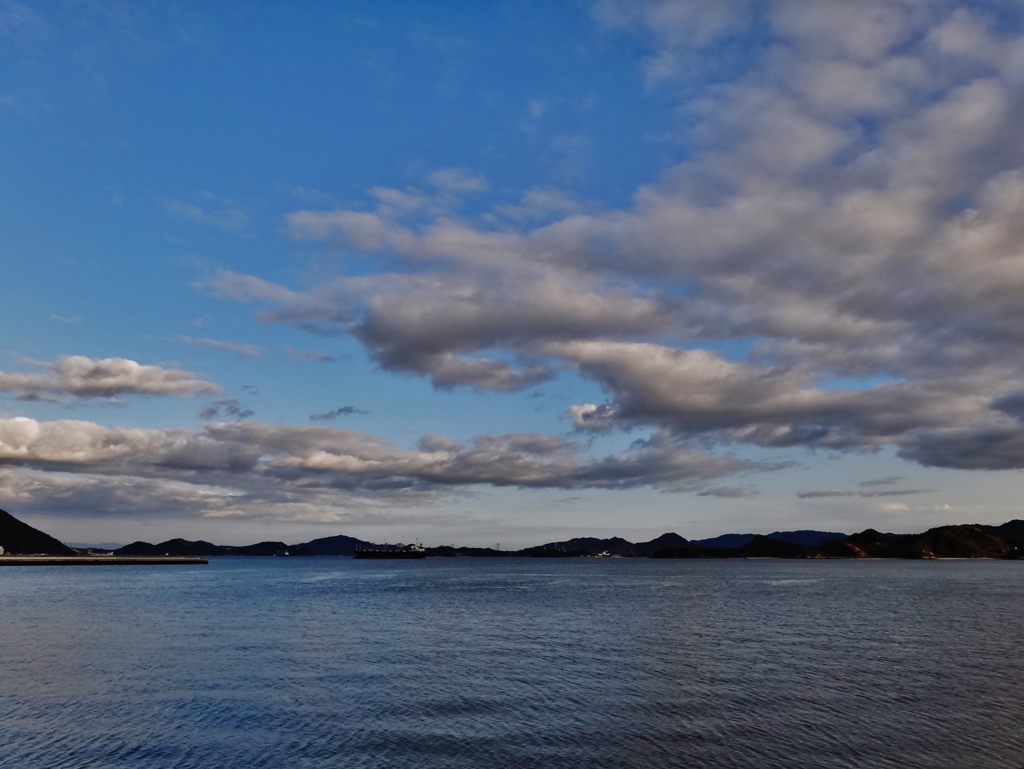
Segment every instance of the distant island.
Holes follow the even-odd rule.
[[[672,559],[785,558],[795,559],[856,558],[890,558],[913,559],[959,558],[1020,559],[1024,551],[1024,520],[1013,520],[998,526],[979,524],[946,525],[917,534],[880,533],[872,528],[852,535],[811,530],[779,531],[767,535],[727,534],[710,539],[690,540],[671,532],[646,542],[634,543],[621,538],[578,538],[517,550],[446,546],[425,548],[427,557],[523,557],[548,558],[599,557],[637,557]],[[378,544],[342,535],[289,545],[283,542],[262,542],[245,546],[216,545],[209,542],[174,539],[155,544],[137,541],[111,552],[85,548],[73,548],[0,510],[0,546],[4,555],[88,556],[111,555],[121,558],[239,556],[287,556],[292,557],[351,556],[359,549],[403,549],[404,545]]]

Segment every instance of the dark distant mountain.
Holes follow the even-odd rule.
[[[780,558],[799,558],[806,557],[812,552],[812,548],[796,543],[780,540],[770,536],[756,535],[752,540],[740,548],[743,557]]]
[[[290,551],[295,555],[336,556],[351,556],[357,549],[378,547],[372,543],[342,535],[316,539],[312,541],[291,546]]]
[[[479,548],[447,546],[427,548],[427,556],[523,557],[560,558],[582,557],[606,553],[629,557],[646,557],[657,551],[668,547],[687,548],[693,547],[686,539],[675,533],[666,533],[649,542],[633,543],[619,537],[606,538],[582,537],[512,551],[487,548]]]
[[[931,529],[921,534],[909,534],[905,535],[885,534],[869,529],[841,540],[829,543],[821,548],[821,554],[830,557],[863,557],[925,559],[932,558],[1001,558],[1009,556],[1014,546],[1005,540],[986,531],[983,527],[970,525],[950,525]]]
[[[77,554],[74,550],[53,537],[26,524],[5,511],[0,510],[0,545],[6,554],[21,555],[49,555],[72,556]]]
[[[115,556],[252,556],[270,556],[290,554],[289,547],[282,542],[264,542],[246,546],[222,546],[203,541],[189,541],[182,539],[175,539],[156,544],[136,542],[114,551]]]
[[[732,549],[742,547],[752,540],[756,536],[753,534],[724,534],[712,538],[700,540],[692,540],[691,543],[700,547],[716,549],[723,548]]]
[[[351,556],[356,549],[382,547],[355,538],[339,535],[293,545],[288,545],[282,542],[265,542],[244,546],[230,546],[218,545],[203,541],[190,541],[182,539],[174,539],[156,544],[144,542],[135,542],[114,551],[115,556],[160,556],[164,555],[179,556],[325,556],[341,555]]]
[[[468,556],[479,557],[514,557],[523,555],[521,551],[498,550],[493,548],[460,547],[446,546],[440,546],[438,547],[426,548],[426,555],[440,557],[464,557]]]
[[[848,536],[839,533],[810,530],[774,532],[770,535],[728,534],[709,539],[690,541],[675,533],[666,533],[648,542],[634,543],[619,537],[605,538],[581,537],[514,551],[505,551],[489,548],[443,546],[426,549],[429,556],[523,557],[566,558],[605,554],[633,557],[677,558],[1011,558],[1024,558],[1024,521],[1014,520],[998,526],[966,525],[936,527],[920,534],[889,534],[870,529]],[[357,549],[386,547],[343,535],[338,535],[289,546],[281,542],[264,542],[246,546],[222,546],[203,541],[176,539],[156,544],[136,542],[114,551],[115,555],[127,556],[166,555],[205,556],[287,555],[300,556],[352,556]],[[0,543],[11,552],[69,553],[69,548],[0,511]],[[5,543],[5,527],[11,523],[45,539],[28,549],[14,550]]]
[[[894,557],[893,553],[901,544],[901,537],[909,537],[913,535],[904,535],[884,534],[873,529],[869,529],[853,534],[842,540],[834,541],[821,547],[821,553],[826,557]]]
[[[797,530],[795,531],[777,531],[767,535],[769,538],[811,548],[818,548],[832,541],[844,539],[848,536],[844,533],[809,530]]]
[[[984,525],[975,525],[976,527],[989,534],[1000,538],[1010,542],[1024,541],[1024,520],[1015,519],[998,526]]]
[[[221,547],[205,541],[189,541],[178,538],[155,544],[139,541],[127,545],[112,552],[116,556],[204,556],[219,555]]]
[[[1024,558],[1024,521],[1016,519],[998,526],[976,525],[979,529],[999,538],[1006,542],[1010,549],[1005,557],[1010,559],[1017,560]]]
[[[750,539],[740,547],[704,547],[666,548],[653,553],[651,557],[662,559],[670,558],[677,559],[740,558],[802,558],[811,556],[814,551],[806,546],[783,541],[762,535],[751,535]]]
[[[646,557],[664,548],[689,548],[693,545],[686,539],[675,533],[666,533],[648,542],[633,543],[620,537],[605,538],[583,537],[557,542],[550,543],[517,551],[521,555],[536,557],[571,557],[605,553],[630,557]]]
[[[226,548],[230,551],[226,555],[253,556],[274,556],[291,555],[291,548],[283,542],[275,541],[267,541],[247,546],[232,547]]]
[[[682,549],[696,549],[696,545],[683,537],[673,532],[662,535],[648,542],[641,543],[637,543],[634,547],[635,554],[639,556],[650,556],[659,550],[667,548]]]
[[[934,528],[915,538],[911,543],[912,557],[929,558],[1001,558],[1007,555],[1011,548],[1006,541],[971,525],[956,525]]]
[[[843,533],[818,531],[812,530],[798,530],[794,531],[776,531],[766,536],[772,539],[813,548],[817,548],[831,541],[843,539],[848,536]],[[713,538],[701,540],[693,540],[691,544],[713,548],[739,548],[745,546],[759,535],[749,534],[725,534]]]
[[[581,537],[563,541],[550,543],[517,551],[522,555],[534,557],[554,557],[584,555],[591,553],[607,552],[622,555],[635,555],[635,545],[625,539],[618,537],[604,539],[591,537]]]

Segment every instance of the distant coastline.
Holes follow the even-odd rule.
[[[444,546],[423,548],[427,557],[554,558],[604,557],[671,559],[723,559],[746,558],[832,559],[900,558],[905,559],[993,559],[1020,560],[1024,551],[1024,520],[1013,520],[1000,525],[966,524],[935,527],[919,534],[890,534],[870,529],[854,534],[810,530],[780,531],[766,535],[726,534],[710,539],[692,541],[672,532],[646,542],[634,543],[622,538],[577,538],[516,550],[489,548]],[[154,544],[138,541],[110,552],[72,548],[0,510],[0,546],[6,563],[15,563],[9,556],[56,556],[70,563],[126,563],[133,559],[138,562],[196,563],[210,557],[277,556],[286,557],[353,556],[357,550],[404,550],[410,546],[398,544],[379,544],[341,535],[290,545],[283,542],[262,542],[245,546],[217,545],[209,542],[174,539]]]
[[[122,566],[145,565],[204,565],[209,563],[206,558],[185,556],[169,557],[147,557],[143,558],[121,557],[109,555],[86,555],[64,556],[34,555],[5,555],[0,555],[0,567],[37,566]]]
[[[917,534],[888,534],[869,529],[853,535],[809,530],[774,532],[768,535],[729,534],[705,540],[690,541],[675,533],[667,533],[648,542],[633,543],[622,538],[577,538],[516,550],[501,550],[489,548],[444,546],[424,548],[427,557],[551,558],[598,557],[636,557],[671,559],[786,558],[794,559],[881,558],[924,559],[960,558],[1019,559],[1024,551],[1024,521],[1014,520],[998,526],[978,524],[942,526]],[[265,542],[243,547],[222,546],[178,539],[156,544],[137,542],[113,552],[119,556],[176,555],[229,556],[260,555],[295,556],[350,556],[360,549],[402,549],[404,545],[381,545],[343,536],[335,536],[293,545],[277,542]]]

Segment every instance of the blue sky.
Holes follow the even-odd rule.
[[[1015,130],[1024,107],[1024,40],[1015,3],[941,0],[605,0],[544,3],[367,3],[5,2],[0,2],[0,256],[5,269],[0,306],[0,506],[69,541],[125,541],[182,536],[234,543],[346,533],[370,539],[524,545],[585,533],[646,539],[671,529],[689,537],[784,528],[915,530],[944,523],[1017,518],[1024,439],[1019,303],[1024,262],[1014,223],[1024,208],[1024,156]]]

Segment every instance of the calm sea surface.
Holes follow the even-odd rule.
[[[8,568],[0,570],[0,767],[67,768],[439,767],[779,767],[946,767],[1014,769],[1024,763],[1024,562],[864,562],[430,559],[418,562],[369,562],[338,558],[221,558],[206,567]]]

